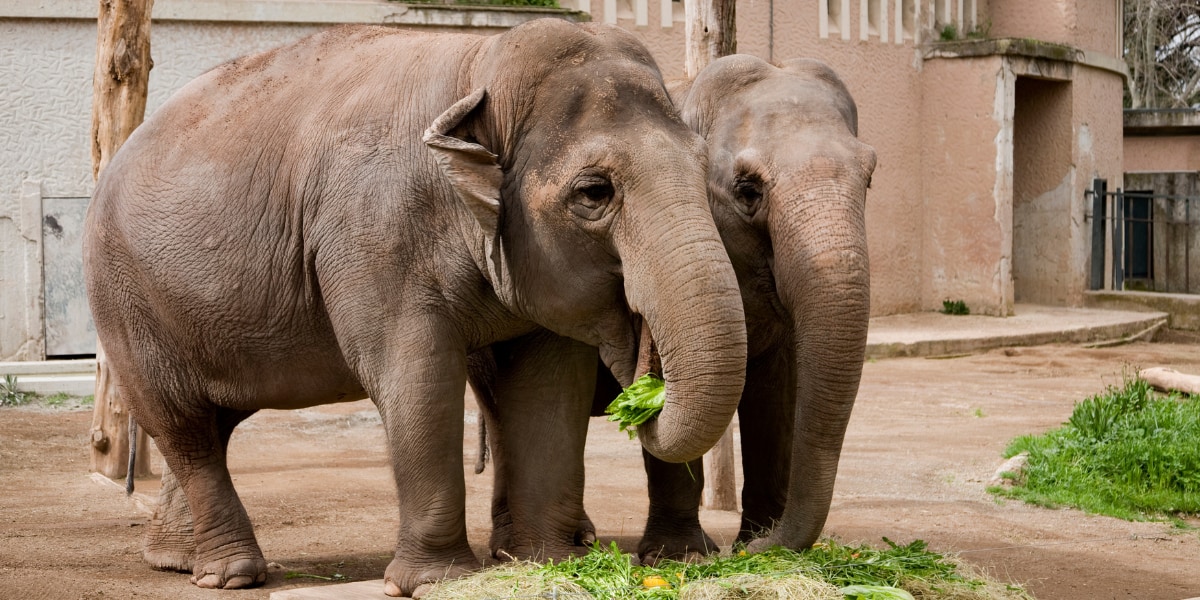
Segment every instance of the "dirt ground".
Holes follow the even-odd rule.
[[[1116,383],[1133,367],[1165,366],[1200,374],[1200,345],[1156,343],[1101,349],[1055,346],[1004,350],[953,359],[894,359],[868,363],[848,435],[827,532],[846,542],[882,543],[882,536],[903,543],[922,538],[936,551],[953,552],[997,578],[1023,584],[1041,600],[1123,598],[1175,600],[1200,596],[1200,532],[1177,530],[1165,523],[1139,523],[995,500],[983,490],[1010,438],[1055,427],[1069,416],[1073,403]],[[232,592],[196,590],[184,574],[154,572],[139,560],[146,515],[116,487],[99,485],[89,477],[86,437],[91,411],[26,407],[0,410],[0,598],[266,598],[273,591],[322,583],[316,578],[286,578],[287,572],[327,576],[338,573],[356,580],[380,578],[390,558],[396,523],[393,486],[377,415],[368,401],[291,412],[265,411],[251,418],[234,435],[229,463],[267,559],[277,564],[265,588]],[[587,505],[603,541],[614,539],[628,550],[634,546],[648,507],[638,446],[601,419],[594,419],[588,449]],[[477,477],[471,470],[476,443],[473,426],[467,425],[464,441],[470,538],[482,557],[487,544],[491,470]],[[737,533],[735,513],[707,511],[703,517],[711,535],[726,543]],[[139,481],[139,492],[155,495],[157,481]],[[466,403],[468,423],[474,420],[473,402]]]

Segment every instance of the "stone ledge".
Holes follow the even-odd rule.
[[[549,17],[579,22],[590,20],[590,15],[580,11],[539,7],[481,6],[426,4],[408,4],[379,0],[156,0],[153,12],[153,21],[288,23],[335,24],[348,23],[507,28],[538,18]],[[77,0],[0,0],[0,18],[90,20],[97,19],[96,4]]]
[[[1125,62],[1120,58],[1060,44],[1025,38],[991,38],[975,40],[938,41],[927,44],[923,51],[923,58],[927,60],[938,58],[973,58],[995,56],[1005,56],[1077,64],[1111,72],[1128,79],[1128,71]]]
[[[1085,307],[1096,308],[1166,313],[1168,317],[1167,327],[1187,331],[1200,331],[1200,295],[1169,293],[1125,291],[1087,291],[1084,297]]]

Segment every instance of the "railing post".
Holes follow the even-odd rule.
[[[1105,179],[1097,178],[1093,180],[1092,194],[1091,262],[1090,283],[1091,290],[1101,290],[1104,286],[1104,251],[1105,247],[1104,224],[1107,217],[1107,183]]]
[[[1124,203],[1123,189],[1119,188],[1113,197],[1112,222],[1112,281],[1113,291],[1123,291],[1124,269],[1124,230],[1125,226]]]

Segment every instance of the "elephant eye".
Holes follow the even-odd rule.
[[[615,190],[612,184],[608,179],[601,176],[592,175],[581,178],[575,184],[571,205],[571,209],[577,216],[591,220],[598,220],[606,213],[609,205],[615,194]]]
[[[756,176],[739,176],[734,184],[733,195],[738,204],[741,211],[749,215],[754,214],[757,210],[763,196],[763,185],[761,179]]]

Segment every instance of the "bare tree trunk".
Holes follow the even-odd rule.
[[[144,118],[149,72],[152,67],[149,38],[153,0],[99,0],[97,56],[93,85],[93,107],[91,136],[93,176],[97,178],[119,148]],[[121,398],[101,345],[97,342],[97,369],[94,412],[91,434],[92,453],[91,462],[92,469],[110,478],[126,477],[128,465],[130,419],[126,406]],[[143,431],[138,434],[137,445],[140,450],[134,470],[136,476],[150,476],[150,453],[146,435]]]
[[[686,74],[689,79],[693,78],[713,59],[736,53],[736,33],[735,4],[734,0],[685,0]]]
[[[685,0],[686,73],[689,79],[695,78],[698,73],[714,59],[736,53],[736,17],[734,0]],[[737,510],[737,496],[732,425],[704,458],[705,486],[702,498],[705,505],[716,510]]]

